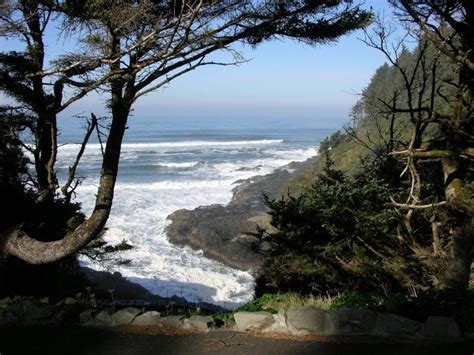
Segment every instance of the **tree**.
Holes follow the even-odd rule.
[[[402,174],[408,173],[411,180],[411,187],[405,202],[391,200],[392,204],[403,218],[407,236],[413,241],[417,236],[411,224],[414,214],[421,210],[431,210],[433,254],[439,265],[439,277],[444,287],[458,291],[467,290],[474,248],[474,187],[472,183],[474,154],[473,73],[471,67],[472,37],[466,37],[472,29],[472,5],[462,1],[441,2],[437,1],[394,1],[395,6],[404,12],[400,15],[402,20],[411,19],[417,26],[408,29],[407,38],[415,38],[418,42],[418,47],[414,54],[416,58],[414,65],[408,66],[403,61],[400,41],[394,44],[389,41],[390,31],[382,25],[365,41],[371,46],[383,52],[402,78],[402,86],[388,99],[379,98],[386,114],[397,120],[404,120],[411,125],[411,134],[406,138],[402,146],[394,147],[389,154],[405,161],[405,167]],[[443,194],[442,199],[437,201],[423,201],[422,194],[424,186],[420,166],[434,162],[441,166],[439,170]]]
[[[402,20],[412,22],[416,24],[430,42],[434,44],[441,52],[449,57],[454,61],[460,64],[460,80],[468,87],[472,94],[474,90],[474,54],[472,50],[474,47],[474,4],[468,0],[454,0],[446,1],[430,0],[426,1],[414,0],[390,0],[391,4],[397,9],[401,11],[400,15]]]
[[[31,153],[36,174],[31,175],[35,187],[37,201],[49,203],[54,199],[58,184],[56,176],[55,165],[57,153],[57,115],[72,103],[86,94],[89,90],[85,89],[86,83],[80,80],[85,74],[99,67],[99,63],[93,62],[84,63],[76,58],[73,65],[65,65],[64,61],[54,69],[55,76],[45,74],[47,64],[44,35],[53,23],[53,18],[58,15],[53,2],[47,1],[3,1],[0,13],[0,37],[13,38],[24,44],[24,50],[20,52],[0,52],[0,89],[7,95],[14,99],[17,105],[16,110],[26,117],[32,118],[22,122],[22,128],[28,130],[35,144],[29,145],[23,144],[23,148]],[[60,57],[49,59],[53,62],[59,62]],[[75,54],[68,58],[81,57]]]
[[[286,292],[290,291],[306,294],[328,295],[354,291],[383,293],[408,292],[413,296],[430,288],[429,271],[425,265],[415,258],[408,243],[401,243],[395,232],[399,221],[396,212],[386,203],[388,195],[399,196],[406,186],[402,183],[392,184],[390,173],[375,156],[365,159],[353,174],[346,174],[333,168],[333,161],[327,152],[325,169],[315,178],[314,183],[306,188],[300,195],[268,201],[273,230],[260,230],[255,234],[257,241],[253,246],[256,251],[263,253],[266,257],[265,263],[257,281],[257,292],[261,291]]]
[[[64,78],[65,82],[77,87],[78,91],[70,100],[79,98],[93,90],[104,90],[109,96],[108,104],[112,119],[104,153],[99,186],[95,207],[91,216],[63,239],[51,242],[41,242],[31,237],[17,225],[3,234],[3,252],[35,264],[52,262],[78,251],[99,233],[107,221],[112,204],[122,141],[131,109],[138,98],[201,66],[238,64],[241,60],[231,45],[237,42],[244,42],[254,46],[276,37],[286,37],[310,44],[326,43],[352,30],[363,27],[370,21],[370,14],[347,1],[322,0],[277,2],[263,2],[243,0],[219,1],[123,1],[104,0],[80,2],[71,0],[62,2],[21,1],[24,20],[29,27],[30,19],[38,19],[38,12],[28,13],[31,6],[39,8],[47,5],[48,11],[53,11],[67,15],[66,20],[67,25],[82,36],[82,42],[87,44],[87,54],[65,56],[51,68],[46,70],[37,65],[30,78]],[[234,58],[229,62],[216,62],[209,56],[216,51],[228,51]],[[70,76],[77,74],[86,76],[82,82],[70,81]],[[40,27],[29,31],[41,38],[42,31]],[[55,102],[61,107],[65,105],[57,96]],[[54,149],[48,160],[55,161]],[[55,132],[54,122],[49,121],[51,130]],[[38,38],[37,42],[42,54],[42,42]],[[35,20],[33,25],[38,27],[39,22]]]
[[[8,186],[16,188],[21,188],[23,182],[22,179],[22,175],[26,174],[26,166],[27,160],[22,151],[21,148],[19,136],[19,128],[22,117],[11,108],[5,107],[0,108],[0,184],[3,190]]]

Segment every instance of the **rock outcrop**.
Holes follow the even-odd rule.
[[[261,255],[252,251],[247,245],[255,238],[251,235],[256,231],[257,225],[268,227],[270,218],[267,213],[267,207],[264,202],[263,192],[270,198],[277,198],[288,184],[291,178],[311,168],[314,158],[302,162],[294,162],[276,170],[271,174],[253,177],[243,181],[237,181],[238,186],[234,188],[232,201],[225,206],[219,205],[202,206],[192,210],[179,210],[167,217],[173,222],[167,227],[166,233],[171,243],[189,246],[194,249],[202,250],[205,256],[219,261],[231,267],[243,270],[258,271],[263,261]]]

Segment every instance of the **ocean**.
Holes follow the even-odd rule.
[[[236,308],[252,299],[255,280],[250,273],[230,268],[221,263],[204,257],[201,251],[175,246],[168,242],[164,229],[170,222],[166,217],[178,209],[191,209],[204,205],[229,203],[236,181],[270,173],[275,169],[294,161],[303,161],[317,154],[317,147],[322,140],[340,127],[341,123],[307,118],[237,118],[233,117],[215,118],[159,118],[131,117],[122,147],[120,166],[112,212],[106,227],[105,241],[115,245],[123,240],[132,245],[133,249],[111,256],[109,260],[99,263],[85,257],[80,258],[81,264],[97,270],[118,271],[129,280],[141,285],[153,293],[165,297],[176,295],[192,302],[207,302],[231,309]],[[99,142],[94,137],[87,146],[77,172],[83,180],[77,191],[76,201],[80,201],[87,216],[91,213],[95,200],[102,156]],[[60,122],[59,152],[57,165],[59,180],[63,179],[79,148],[84,132],[84,121],[78,118],[63,118]]]

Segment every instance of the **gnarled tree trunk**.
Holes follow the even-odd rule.
[[[467,289],[469,282],[474,249],[474,207],[473,196],[464,190],[463,181],[462,162],[452,156],[442,159],[445,183],[445,193],[448,206],[458,212],[452,217],[456,219],[456,227],[452,230],[450,247],[444,261],[445,267],[442,271],[440,278],[445,288],[451,289],[455,291],[462,292]]]
[[[114,114],[112,123],[108,138],[103,161],[98,192],[94,209],[92,215],[72,232],[68,233],[65,237],[58,241],[46,242],[39,241],[29,236],[18,226],[4,233],[0,238],[2,242],[2,251],[5,256],[14,256],[32,264],[43,264],[57,261],[78,251],[99,234],[108,219],[112,205],[114,191],[117,175],[122,141],[126,126],[128,115],[127,109],[121,110],[121,112]]]
[[[471,217],[464,217],[465,221],[460,221],[459,225],[453,232],[451,238],[451,246],[445,261],[445,267],[440,276],[440,279],[445,288],[458,292],[464,292],[467,288],[469,283],[473,256],[474,242],[473,244],[474,228],[474,219]]]

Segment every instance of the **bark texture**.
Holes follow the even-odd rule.
[[[49,242],[39,241],[31,237],[18,226],[5,232],[0,238],[3,242],[2,247],[4,255],[17,257],[31,264],[43,264],[57,261],[78,251],[99,234],[104,226],[109,216],[112,205],[113,198],[118,169],[121,145],[126,126],[128,113],[125,108],[121,113],[114,116],[106,146],[95,207],[91,216],[73,231],[60,240]]]

